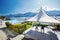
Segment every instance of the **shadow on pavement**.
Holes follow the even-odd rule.
[[[51,40],[58,40],[58,38],[56,34],[52,32],[48,31],[50,32],[48,32]]]
[[[45,33],[32,30],[28,31],[25,35],[25,37],[21,40],[30,40],[28,39],[33,40],[34,40],[34,38],[37,40],[58,40],[57,35],[51,32],[48,32],[48,34]]]

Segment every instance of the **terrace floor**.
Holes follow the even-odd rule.
[[[36,27],[33,27],[25,31],[24,34],[25,38],[31,38],[35,40],[60,40],[60,32],[59,31],[55,31],[48,27],[46,27],[45,26],[44,31],[45,32],[41,31],[41,27],[39,26],[37,31],[35,28]]]
[[[1,30],[5,33],[8,38],[11,38],[10,40],[60,40],[60,32],[58,31],[51,30],[53,29],[49,27],[45,27],[44,29],[44,33],[42,30],[41,32],[41,28],[42,27],[38,26],[38,30],[35,29],[35,26],[30,28],[24,32],[22,33],[24,34],[20,34],[18,35],[14,32],[12,30],[6,29],[3,28],[3,31],[0,27],[0,31]],[[12,38],[11,37],[10,35],[12,35]]]

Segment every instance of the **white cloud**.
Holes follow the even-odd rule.
[[[44,10],[49,11],[55,10],[60,11],[60,8],[48,7],[46,4],[43,8]]]
[[[59,11],[60,9],[56,8],[46,8],[47,12],[48,11],[56,10]]]

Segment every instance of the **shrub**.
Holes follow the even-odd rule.
[[[12,30],[18,33],[19,33],[19,32],[18,28],[13,28]]]
[[[5,20],[3,19],[7,20],[10,20],[10,18],[6,18],[5,16],[0,16],[0,19]]]
[[[32,22],[27,22],[28,25],[32,25]]]
[[[7,22],[6,23],[7,28],[8,28],[20,34],[24,32],[25,30],[30,28],[31,26],[31,22],[27,23],[21,24],[12,25],[11,23]]]
[[[6,24],[7,28],[8,28],[18,33],[19,32],[18,28],[15,27],[17,26],[10,24],[12,23],[6,22]]]
[[[22,24],[16,24],[15,26],[16,28],[20,28],[24,25]]]
[[[36,26],[38,26],[39,23],[38,22],[34,22],[32,23]]]
[[[45,27],[49,26],[46,24],[40,24],[40,26]]]
[[[4,20],[5,16],[0,16],[0,19]]]
[[[60,24],[58,24],[57,26],[56,24],[56,29],[60,31]]]
[[[11,28],[15,25],[10,24],[12,23],[7,22],[5,23],[7,27],[7,28]]]
[[[32,22],[23,22],[22,24],[32,25]]]
[[[26,29],[29,29],[31,26],[32,25],[26,25]]]
[[[23,24],[19,24],[15,25],[16,27],[17,29],[18,27],[19,32],[17,33],[21,33],[20,34],[24,32],[26,30],[26,26]]]
[[[6,20],[12,20],[10,18],[6,18]]]

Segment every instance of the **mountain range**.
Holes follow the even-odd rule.
[[[20,13],[14,14],[4,15],[7,17],[32,17],[36,15],[38,13],[28,12],[26,13]],[[50,16],[60,16],[60,11],[47,11],[47,14]]]
[[[36,15],[36,13],[30,12],[26,12],[28,13],[23,13],[25,14],[21,13],[14,14],[4,15],[7,17],[32,17]]]
[[[60,16],[60,11],[53,10],[55,11],[47,11],[47,14],[51,16]]]

